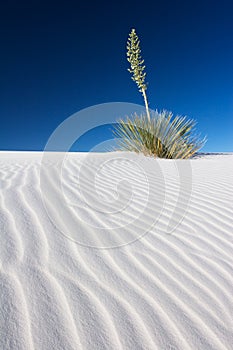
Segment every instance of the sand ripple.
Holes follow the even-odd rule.
[[[70,154],[62,163],[58,154],[44,159],[40,153],[6,153],[0,153],[0,291],[0,350],[75,350],[79,349],[120,350],[130,349],[161,350],[231,350],[233,341],[233,214],[232,155],[208,156],[176,163],[172,161],[155,160],[128,154],[95,154],[85,160],[85,154]]]

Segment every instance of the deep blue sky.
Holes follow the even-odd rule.
[[[64,119],[83,108],[106,102],[127,102],[143,104],[143,100],[129,74],[125,51],[127,37],[131,28],[135,27],[141,41],[142,54],[146,64],[148,87],[148,96],[151,108],[165,109],[196,119],[198,123],[197,128],[203,135],[207,134],[209,139],[203,151],[233,151],[233,23],[232,19],[233,9],[232,0],[210,1],[201,0],[191,1],[125,1],[121,2],[81,1],[26,1],[10,0],[0,4],[0,45],[1,51],[0,62],[0,150],[42,150],[52,132]],[[92,136],[82,140],[82,151],[109,136],[106,131],[99,129],[97,137]]]

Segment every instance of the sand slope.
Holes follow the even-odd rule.
[[[24,152],[0,152],[0,350],[39,350],[116,349],[186,350],[210,349],[221,350],[232,349],[233,337],[233,186],[232,178],[233,155],[210,155],[187,161],[171,161],[150,159],[132,154],[94,154],[87,158],[85,154],[71,154],[64,159],[55,153],[44,158],[42,153]]]

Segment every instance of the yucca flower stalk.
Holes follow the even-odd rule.
[[[147,115],[148,120],[150,120],[150,114],[148,105],[147,94],[146,96],[147,85],[145,81],[146,73],[145,71],[144,73],[145,68],[144,61],[141,56],[140,41],[136,33],[135,29],[132,29],[130,34],[129,35],[127,43],[127,60],[128,60],[130,64],[130,68],[128,70],[132,75],[132,80],[135,81],[139,89],[139,92],[141,92],[143,96]]]

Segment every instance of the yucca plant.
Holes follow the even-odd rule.
[[[164,111],[160,113],[158,111],[151,113],[150,121],[146,115],[135,115],[131,118],[127,117],[126,120],[121,119],[115,127],[114,133],[117,138],[118,145],[121,150],[138,152],[151,156],[163,158],[175,159],[180,158],[185,159],[189,158],[199,150],[204,144],[206,140],[205,139],[200,139],[198,135],[195,135],[195,131],[194,128],[197,123],[193,120],[185,117],[177,116],[174,119],[171,112]]]
[[[198,135],[195,135],[195,128],[196,122],[192,119],[180,116],[173,117],[171,112],[164,111],[159,113],[157,111],[152,114],[149,110],[146,92],[147,86],[145,82],[145,71],[144,61],[141,57],[140,41],[136,33],[135,29],[132,29],[127,42],[127,59],[130,64],[129,72],[132,73],[132,78],[136,83],[143,96],[146,110],[146,114],[140,116],[136,115],[132,117],[127,117],[126,120],[120,119],[114,127],[114,133],[117,138],[117,142],[119,149],[129,151],[141,152],[147,155],[163,158],[175,159],[180,158],[184,159],[189,158],[202,148],[207,139],[200,139]]]

